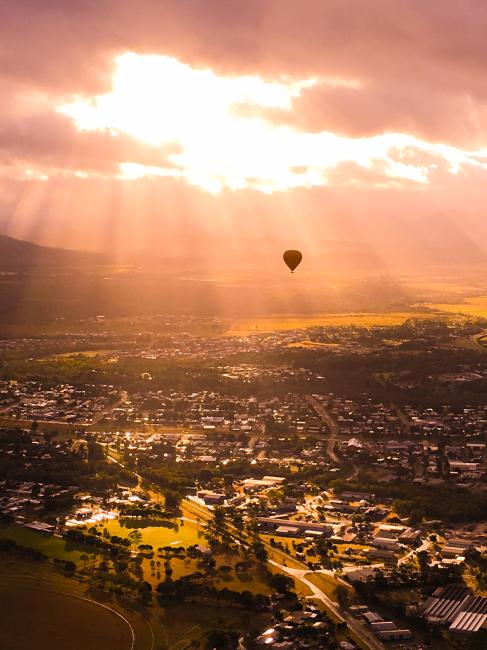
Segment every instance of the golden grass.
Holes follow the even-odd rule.
[[[141,533],[142,537],[141,544],[151,544],[156,551],[157,548],[171,545],[187,547],[194,544],[206,543],[200,537],[198,533],[198,527],[191,522],[186,521],[184,525],[180,525],[175,528],[168,525],[163,525],[143,526],[137,527],[133,521],[128,519],[128,524],[133,523],[133,527],[122,525],[118,520],[114,520],[102,523],[100,527],[102,529],[106,527],[109,531],[111,535],[117,535],[121,537],[126,538],[132,530],[136,529]]]
[[[344,313],[301,316],[272,316],[259,318],[234,320],[230,325],[226,333],[227,336],[246,336],[261,332],[284,331],[323,326],[328,327],[341,327],[350,326],[365,327],[401,325],[410,318],[423,319],[435,319],[439,315],[428,311],[423,312],[417,311],[408,312],[374,313]]]
[[[459,314],[471,317],[482,317],[487,318],[487,296],[479,296],[475,297],[469,298],[462,302],[452,303],[433,303],[425,305],[430,308],[436,310],[450,314]]]

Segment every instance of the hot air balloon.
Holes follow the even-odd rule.
[[[283,257],[284,261],[291,271],[292,273],[300,263],[302,259],[302,253],[297,250],[288,250],[283,253]]]

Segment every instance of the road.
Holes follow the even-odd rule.
[[[298,569],[294,569],[280,564],[270,559],[269,564],[273,565],[302,583],[311,590],[312,594],[309,598],[313,598],[319,600],[324,604],[327,611],[332,613],[338,622],[345,623],[354,636],[366,647],[372,650],[384,650],[384,645],[370,633],[350,615],[344,613],[338,605],[333,601],[318,587],[305,576],[313,572]]]
[[[325,408],[316,398],[309,394],[308,393],[305,397],[308,403],[320,417],[327,426],[330,433],[327,439],[327,445],[326,450],[329,457],[335,464],[339,464],[339,459],[334,451],[335,443],[339,433],[339,428],[337,423],[335,420]]]
[[[133,470],[130,469],[125,465],[112,456],[110,455],[110,451],[112,451],[108,445],[107,449],[107,453],[106,458],[108,462],[111,462],[116,464],[132,474],[136,478],[138,482],[138,486],[142,486],[142,481],[144,480],[142,476]]]
[[[358,622],[351,616],[341,611],[337,603],[333,602],[330,598],[308,579],[306,576],[313,572],[304,564],[290,557],[285,553],[271,546],[263,540],[264,543],[269,553],[281,558],[281,562],[271,559],[268,560],[268,564],[272,565],[284,573],[289,575],[309,588],[315,598],[323,603],[327,612],[332,614],[339,622],[344,622],[353,634],[364,646],[370,650],[384,650],[384,646]],[[204,521],[211,519],[212,515],[206,508],[192,501],[184,500],[183,502],[184,506],[196,513]],[[294,568],[282,563],[290,560],[303,568]],[[318,571],[315,573],[326,573],[339,582],[343,582],[335,577],[331,571]],[[229,532],[232,532],[233,526],[228,525]]]

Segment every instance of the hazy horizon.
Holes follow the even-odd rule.
[[[0,233],[45,245],[104,252],[117,262],[164,254],[171,258],[206,258],[206,265],[243,263],[247,250],[253,246],[260,266],[287,247],[303,249],[305,263],[331,252],[330,266],[346,267],[346,249],[335,255],[333,248],[350,246],[349,258],[368,257],[364,266],[388,272],[411,265],[449,266],[457,256],[459,265],[477,264],[486,255],[487,123],[484,28],[487,23],[487,8],[477,0],[469,0],[457,7],[432,3],[375,0],[364,8],[362,2],[309,2],[297,12],[294,2],[269,0],[234,3],[212,0],[203,4],[195,0],[135,3],[106,0],[100,4],[44,2],[3,3],[0,39],[0,87],[5,100],[0,111]]]

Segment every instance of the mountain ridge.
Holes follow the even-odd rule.
[[[102,264],[105,260],[104,256],[100,253],[78,250],[73,250],[40,245],[29,241],[15,238],[4,234],[0,234],[0,268],[4,269],[12,270],[37,266],[73,266],[89,264]]]

